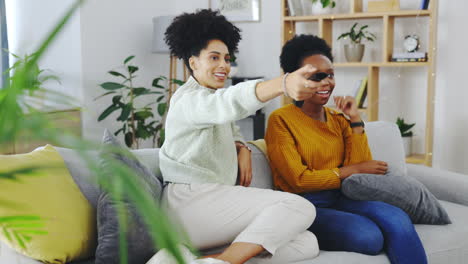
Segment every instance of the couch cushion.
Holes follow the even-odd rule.
[[[89,202],[94,208],[97,208],[97,203],[100,191],[96,181],[95,176],[90,170],[80,154],[76,150],[65,148],[55,147],[62,157],[73,179]],[[159,167],[159,149],[155,148],[147,149],[143,149],[131,150],[131,151],[141,163],[160,179],[163,179]],[[98,151],[85,151],[84,154],[95,161],[98,157]]]
[[[126,236],[128,260],[128,264],[137,264],[144,263],[150,259],[156,252],[154,244],[146,225],[137,211],[134,203],[129,200],[124,189],[123,196],[118,198],[114,197],[110,192],[102,192],[99,197],[97,210],[98,222],[98,246],[96,250],[96,264],[106,264],[119,263],[120,259],[119,250],[119,237],[121,230],[119,227],[119,220],[117,212],[117,208],[121,207],[124,210],[129,223],[126,227]],[[106,191],[109,188],[119,187],[123,182],[115,176],[116,171],[112,169],[111,159],[118,162],[135,172],[135,178],[142,186],[142,191],[148,192],[154,200],[159,200],[162,192],[162,182],[141,163],[137,159],[137,158],[119,144],[114,136],[106,130],[104,134],[103,143],[105,144],[101,152],[102,164],[103,181],[107,186]]]
[[[388,163],[388,170],[392,175],[399,176],[405,176],[407,172],[404,148],[403,145],[403,141],[401,137],[400,132],[396,124],[382,121],[367,122],[365,129],[367,134],[368,142],[374,160],[380,160]]]
[[[93,255],[96,242],[95,215],[93,210],[72,179],[59,153],[51,146],[47,145],[45,148],[24,154],[0,156],[0,172],[7,173],[21,168],[36,167],[32,175],[16,174],[17,180],[0,179],[1,188],[0,195],[0,217],[13,216],[24,216],[31,215],[40,217],[41,221],[23,219],[22,225],[14,227],[5,223],[1,226],[13,237],[15,232],[26,241],[31,236],[31,240],[26,245],[25,249],[19,246],[16,238],[13,243],[7,239],[5,231],[0,233],[1,240],[26,256],[48,263],[62,263],[77,259],[84,259]],[[47,232],[45,234],[34,234],[30,229]]]
[[[252,181],[250,187],[253,187],[267,189],[273,189],[273,183],[271,169],[268,161],[262,149],[259,148],[259,144],[265,145],[263,138],[254,142],[249,142],[249,146],[252,150],[251,161],[252,159]]]
[[[450,220],[446,212],[432,193],[422,184],[413,178],[389,175],[361,174],[355,174],[345,179],[342,183],[341,191],[348,197],[354,200],[367,200],[382,201],[400,208],[406,212],[410,217],[413,223],[420,224],[449,224]]]
[[[462,205],[444,201],[440,201],[441,205],[445,208],[452,221],[452,224],[443,226],[425,225],[416,225],[416,230],[420,236],[428,256],[429,263],[451,263],[449,264],[465,263],[468,258],[468,207]]]
[[[445,208],[452,220],[452,224],[440,226],[428,225],[415,225],[417,231],[422,241],[428,257],[428,263],[435,264],[465,264],[468,257],[468,232],[468,207],[461,205],[444,201],[440,201],[443,207]],[[377,256],[369,256],[357,253],[347,252],[338,252],[320,251],[319,256],[314,259],[293,263],[296,264],[360,264],[364,263],[381,264],[388,264],[390,263],[386,255],[382,253]]]

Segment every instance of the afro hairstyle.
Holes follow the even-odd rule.
[[[320,54],[325,56],[333,62],[333,59],[330,46],[321,38],[314,35],[308,35],[303,34],[295,37],[290,40],[283,46],[282,51],[280,57],[280,65],[284,72],[293,72],[300,68],[303,60],[307,57],[314,55]]]
[[[199,56],[201,50],[205,48],[210,40],[218,39],[226,45],[231,55],[237,51],[239,42],[241,38],[240,33],[240,29],[235,26],[222,15],[218,11],[214,11],[210,9],[202,9],[192,13],[184,13],[176,17],[167,29],[165,33],[165,41],[169,47],[171,54],[183,60],[185,64],[191,73],[193,72],[189,65],[189,58],[192,56]]]
[[[314,55],[324,55],[333,63],[333,57],[331,53],[331,49],[324,39],[318,37],[314,35],[309,35],[303,34],[294,37],[290,40],[283,46],[282,51],[280,57],[280,63],[281,67],[285,73],[289,73],[293,72],[297,70],[301,67],[302,61],[307,57]],[[299,107],[303,106],[303,101],[294,101],[294,104]]]

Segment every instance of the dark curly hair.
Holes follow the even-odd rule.
[[[285,73],[293,72],[300,68],[303,60],[307,57],[314,55],[324,55],[333,63],[333,57],[331,53],[331,49],[324,39],[318,37],[314,35],[308,35],[302,34],[294,37],[290,40],[283,46],[282,51],[280,57],[280,63],[281,67]],[[303,106],[303,101],[294,101],[294,104],[299,107]]]
[[[240,29],[235,26],[222,15],[218,11],[214,11],[210,9],[202,9],[192,13],[184,13],[176,17],[167,29],[165,33],[165,41],[170,49],[171,55],[175,56],[183,60],[185,64],[191,73],[193,72],[189,65],[189,58],[192,56],[199,56],[201,50],[205,48],[210,40],[218,39],[222,41],[227,47],[231,55],[237,51],[239,42],[241,38],[240,33]]]

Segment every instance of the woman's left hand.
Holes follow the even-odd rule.
[[[335,96],[334,99],[335,104],[338,109],[348,116],[352,118],[353,117],[359,117],[359,115],[357,103],[353,96]]]
[[[250,151],[246,148],[242,146],[239,150],[237,157],[238,157],[238,167],[239,181],[239,185],[247,187],[250,186],[252,178],[252,172],[251,155]]]

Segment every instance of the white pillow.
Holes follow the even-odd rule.
[[[406,176],[407,172],[403,141],[399,130],[396,124],[394,123],[383,121],[376,121],[372,122],[365,123],[365,130],[367,134],[369,144],[372,154],[374,160],[379,160],[387,162],[389,167],[388,174],[398,176]]]

